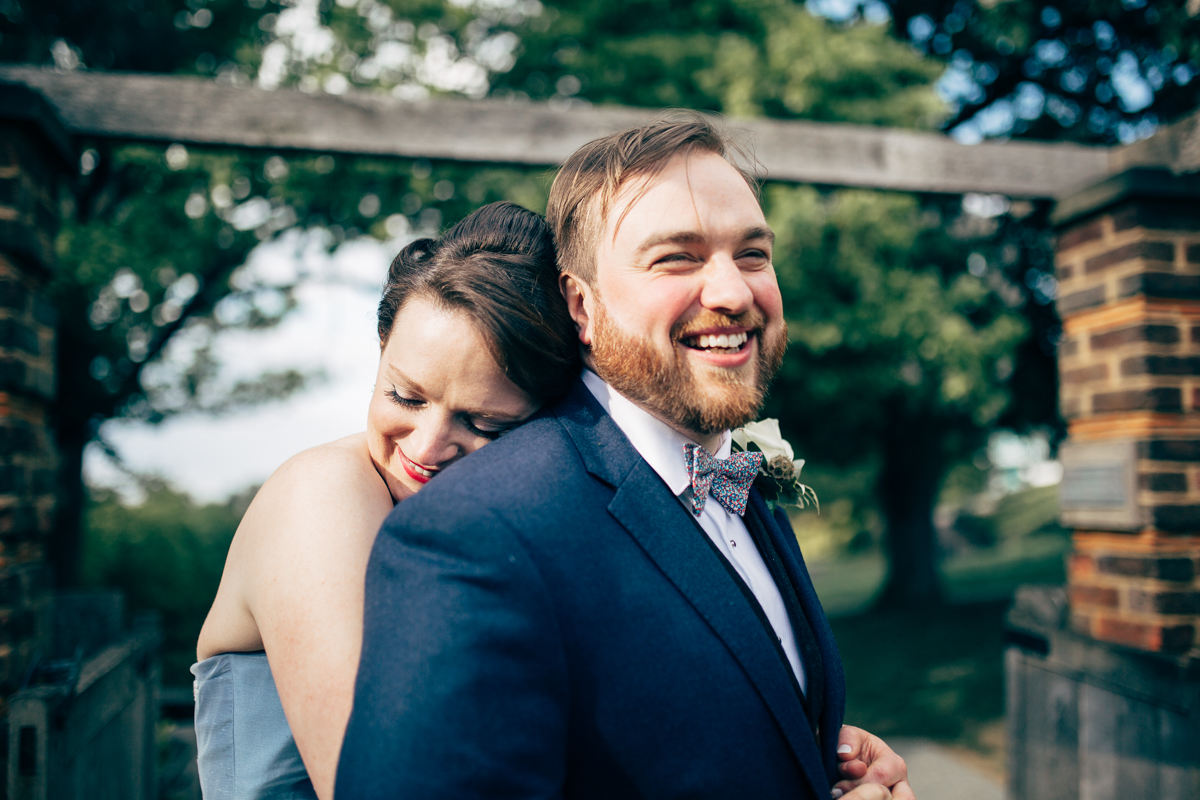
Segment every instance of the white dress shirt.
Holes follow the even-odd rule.
[[[807,692],[805,674],[792,627],[781,595],[742,518],[730,512],[710,495],[697,522],[740,576],[757,600],[780,642],[802,691]],[[640,455],[662,479],[691,516],[691,485],[684,456],[684,445],[696,443],[614,390],[596,374],[585,369],[582,376],[585,385],[626,436]],[[731,433],[725,431],[719,449],[713,455],[719,459],[726,459],[731,453]]]

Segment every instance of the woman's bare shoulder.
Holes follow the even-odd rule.
[[[305,450],[290,458],[279,467],[267,482],[280,484],[283,489],[295,484],[315,480],[357,480],[368,475],[382,482],[372,463],[367,446],[365,433],[359,433]]]
[[[303,540],[318,536],[327,546],[336,543],[344,545],[347,536],[374,535],[393,504],[385,482],[375,469],[367,448],[364,433],[351,436],[306,450],[289,459],[264,483],[244,517],[239,533],[255,540],[255,544],[270,549],[281,544],[290,547]]]
[[[260,490],[258,495],[270,500],[279,499],[308,506],[317,503],[333,502],[337,506],[356,505],[365,501],[373,505],[390,508],[391,500],[385,483],[375,468],[366,444],[365,434],[356,434],[332,442],[308,449],[292,457],[276,470]]]
[[[200,637],[198,652],[201,658],[219,652],[262,649],[261,624],[281,618],[280,608],[302,613],[305,600],[315,598],[314,587],[345,587],[350,594],[361,593],[360,582],[377,530],[393,505],[385,483],[373,467],[363,433],[307,450],[286,461],[261,487],[242,520],[231,545],[218,594]]]

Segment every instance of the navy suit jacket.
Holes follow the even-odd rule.
[[[365,798],[807,798],[826,800],[837,777],[835,748],[844,710],[844,681],[837,648],[789,526],[753,491],[750,510],[770,529],[777,546],[821,651],[825,693],[817,740],[803,710],[789,666],[732,573],[676,498],[580,382],[569,397],[512,433],[452,466],[392,512],[377,538],[367,571],[363,646],[353,708],[338,766],[337,800]]]

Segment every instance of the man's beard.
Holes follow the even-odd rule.
[[[780,367],[786,347],[786,330],[767,331],[763,314],[757,308],[733,317],[706,310],[686,323],[676,324],[671,332],[672,349],[669,354],[660,353],[647,338],[625,334],[606,312],[602,302],[597,302],[591,356],[595,372],[617,391],[644,408],[685,431],[710,435],[741,426],[757,418],[771,380]],[[746,366],[736,369],[709,367],[707,379],[701,379],[678,350],[689,333],[716,327],[750,327],[749,336],[758,338],[754,375],[748,378]]]

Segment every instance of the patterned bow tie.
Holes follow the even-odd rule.
[[[697,517],[701,514],[710,491],[720,504],[731,513],[742,516],[746,509],[749,490],[759,470],[763,457],[761,452],[735,452],[725,460],[718,459],[701,446],[687,443],[684,447],[684,455],[692,490],[692,510]]]

